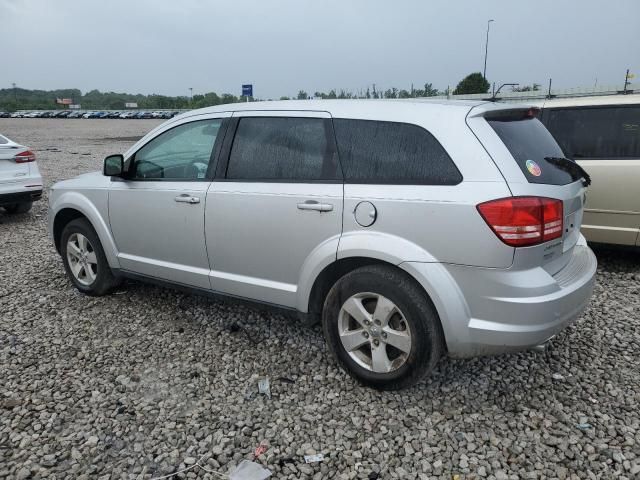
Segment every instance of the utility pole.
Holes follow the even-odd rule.
[[[485,55],[484,64],[483,77],[486,81],[486,70],[488,51],[488,45],[489,35],[490,23],[494,21],[493,19],[489,19],[487,23],[486,39],[485,48]]]

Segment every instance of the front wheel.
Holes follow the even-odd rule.
[[[430,300],[418,285],[408,274],[390,266],[374,265],[357,269],[342,277],[331,289],[325,301],[323,312],[323,329],[329,348],[336,359],[351,375],[364,384],[382,390],[393,390],[408,387],[418,382],[431,371],[442,354],[443,338],[437,313]]]
[[[105,295],[118,285],[119,281],[112,273],[97,234],[89,222],[82,218],[71,221],[63,230],[61,238],[61,254],[66,272],[69,277],[79,291],[88,295],[95,296]]]

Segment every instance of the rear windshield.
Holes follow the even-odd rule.
[[[516,110],[511,112],[496,114],[485,118],[503,142],[530,183],[557,185],[565,185],[580,179],[545,158],[561,158],[565,156],[562,150],[551,134],[538,119],[525,116],[522,111]]]
[[[5,144],[9,143],[7,139],[1,135],[0,136],[0,146],[1,144]]]

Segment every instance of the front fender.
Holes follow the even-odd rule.
[[[53,236],[53,227],[56,215],[61,211],[65,209],[72,209],[80,212],[90,221],[98,236],[110,267],[119,269],[118,252],[108,224],[108,189],[97,189],[90,192],[91,199],[84,192],[76,191],[62,191],[56,195],[52,191],[53,197],[50,203],[50,208],[49,227],[50,235]]]

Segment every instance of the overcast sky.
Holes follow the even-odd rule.
[[[494,19],[490,30],[487,76],[490,82],[540,83],[546,86],[550,76],[557,87],[592,86],[596,83],[622,85],[627,67],[640,76],[640,0],[535,0],[531,1],[469,0],[235,0],[0,0],[0,88],[10,87],[12,82],[23,88],[51,89],[58,88],[186,95],[190,86],[196,94],[211,91],[240,94],[241,83],[254,83],[254,95],[263,99],[295,94],[301,88],[310,93],[342,88],[356,92],[375,82],[377,89],[418,87],[429,81],[438,89],[453,88],[464,75],[483,68],[487,19]]]

